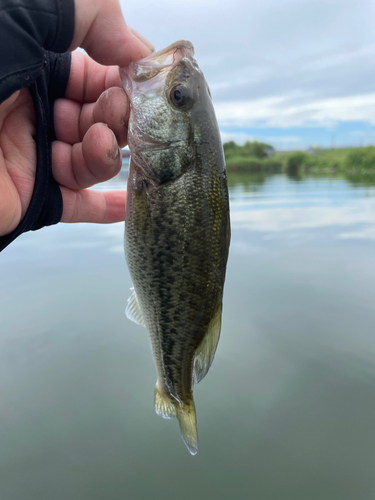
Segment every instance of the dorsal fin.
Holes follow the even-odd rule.
[[[132,321],[146,328],[146,326],[143,315],[141,311],[137,297],[134,288],[131,288],[132,292],[128,300],[127,306],[125,312],[126,316]]]
[[[221,327],[221,320],[222,304],[221,304],[210,323],[205,336],[195,353],[194,368],[194,375],[195,383],[200,382],[206,375],[212,363],[219,339]]]

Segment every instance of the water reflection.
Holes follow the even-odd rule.
[[[185,450],[178,433],[178,426],[157,417],[152,409],[155,374],[146,331],[124,318],[124,308],[131,284],[122,251],[123,225],[60,225],[25,235],[1,254],[0,327],[0,491],[2,500],[52,498],[56,500],[71,498],[157,500],[201,498],[337,500],[367,500],[374,498],[375,420],[375,303],[375,184],[332,177],[305,177],[297,182],[283,175],[229,175],[232,228],[232,241],[225,290],[222,335],[210,374],[195,389],[200,435],[200,452],[193,458]],[[123,189],[126,185],[126,169],[99,189]]]
[[[245,229],[252,231],[269,232],[275,231],[282,232],[297,229],[309,229],[331,227],[332,231],[341,231],[342,226],[363,225],[372,226],[367,228],[372,230],[375,223],[375,187],[368,188],[359,182],[353,190],[346,180],[337,178],[308,178],[300,179],[298,187],[284,176],[278,175],[265,178],[258,190],[251,187],[254,180],[249,179],[247,184],[243,184],[241,180],[231,179],[231,202],[232,223],[234,227]]]
[[[371,187],[375,186],[375,175],[373,174],[359,174],[355,172],[351,173],[345,174],[345,178],[351,183],[355,186],[371,186]]]
[[[262,186],[266,180],[268,178],[272,177],[272,174],[265,173],[259,172],[260,173],[249,174],[243,173],[237,172],[239,173],[230,173],[227,177],[228,181],[228,185],[230,189],[234,189],[239,187],[246,192],[259,191],[262,189]]]

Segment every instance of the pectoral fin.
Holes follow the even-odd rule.
[[[129,297],[127,306],[125,312],[126,316],[132,321],[146,328],[146,326],[142,312],[140,308],[139,304],[134,288],[131,288],[132,292],[130,297]]]
[[[206,375],[212,363],[216,350],[220,334],[221,326],[221,318],[222,304],[221,304],[210,323],[206,334],[196,351],[194,363],[194,377],[195,383],[200,382]]]

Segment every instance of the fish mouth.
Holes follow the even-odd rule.
[[[194,58],[194,46],[190,41],[184,40],[180,40],[157,52],[149,55],[139,61],[131,63],[128,67],[120,69],[120,76],[125,85],[129,79],[137,83],[144,82],[153,78],[162,72],[170,70],[173,66],[177,64],[183,59],[188,59],[192,64],[198,68],[198,66]]]
[[[139,61],[133,64],[144,66],[142,65],[165,66],[170,66],[177,63],[180,60],[185,57],[192,58],[194,55],[194,48],[193,44],[189,41],[185,40],[180,40],[175,42],[167,47],[155,53],[153,53]]]

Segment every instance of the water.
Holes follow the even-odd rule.
[[[124,308],[131,284],[122,252],[123,226],[61,225],[24,235],[1,254],[0,261],[1,286],[0,297],[0,496],[1,500],[86,499],[175,500],[200,499],[371,500],[375,497],[375,188],[336,178],[308,178],[297,181],[280,175],[266,178],[231,176],[230,189],[232,224],[232,241],[225,290],[222,335],[216,357],[208,376],[195,388],[200,444],[198,456],[190,457],[180,437],[177,422],[160,419],[153,411],[155,372],[146,331],[125,319]],[[125,187],[125,174],[106,184],[108,189]]]

